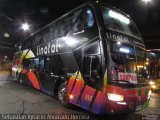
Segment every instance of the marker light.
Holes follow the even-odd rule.
[[[121,95],[116,94],[108,93],[108,99],[112,101],[123,101],[124,99],[125,98]]]
[[[113,18],[118,19],[118,20],[127,24],[131,23],[130,22],[130,20],[126,17],[118,13],[111,10],[109,12],[109,16],[111,16]]]
[[[29,30],[29,26],[28,23],[23,23],[25,24],[22,24],[21,28],[25,31]]]
[[[71,93],[69,96],[69,99],[73,99],[73,95]]]
[[[120,48],[120,51],[125,53],[129,53],[130,52],[129,49],[125,48]]]

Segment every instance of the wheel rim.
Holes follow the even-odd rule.
[[[58,95],[58,97],[61,102],[64,103],[65,101],[66,93],[66,89],[67,88],[63,87],[59,90]]]

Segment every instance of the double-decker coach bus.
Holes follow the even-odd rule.
[[[152,90],[159,90],[160,88],[160,49],[151,49],[146,51],[148,51],[149,62],[148,60],[149,65],[149,69],[151,81],[149,82],[151,86]]]
[[[146,53],[144,43],[135,24],[129,16],[122,12],[105,4],[91,1],[84,4],[71,11],[47,25],[38,31],[32,34],[27,38],[18,44],[17,45],[17,52],[15,53],[13,71],[15,76],[13,77],[18,79],[20,83],[28,84],[36,89],[53,96],[58,96],[58,99],[62,105],[68,106],[73,104],[96,114],[117,113],[140,110],[148,105],[151,93],[149,85],[147,83],[148,72],[145,65],[146,59]]]

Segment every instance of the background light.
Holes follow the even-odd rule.
[[[4,37],[9,38],[11,36],[7,33],[4,33]]]
[[[69,37],[65,37],[64,39],[68,46],[69,45],[71,47],[76,45],[77,43],[78,45],[78,41],[75,39]]]
[[[141,65],[137,65],[137,68],[143,68],[145,66]]]
[[[28,23],[23,23],[25,24],[22,24],[21,28],[25,31],[29,30],[29,26]]]
[[[121,42],[119,41],[116,43],[119,45],[121,45]]]
[[[151,0],[141,0],[146,3],[151,2]]]

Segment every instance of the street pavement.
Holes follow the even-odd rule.
[[[1,115],[10,114],[18,114],[22,115],[29,114],[41,114],[46,115],[50,114],[51,115],[55,114],[57,115],[61,114],[70,115],[68,114],[77,115],[88,115],[87,120],[89,115],[89,120],[160,120],[160,92],[153,93],[150,100],[149,107],[145,109],[138,112],[133,113],[124,115],[114,115],[98,116],[77,107],[67,108],[64,107],[60,105],[56,99],[43,93],[36,90],[28,86],[18,84],[18,83],[12,80],[7,80],[9,73],[6,71],[1,71],[0,74],[0,120],[4,118],[5,117]],[[75,119],[78,120],[79,118],[74,117],[71,119]]]

